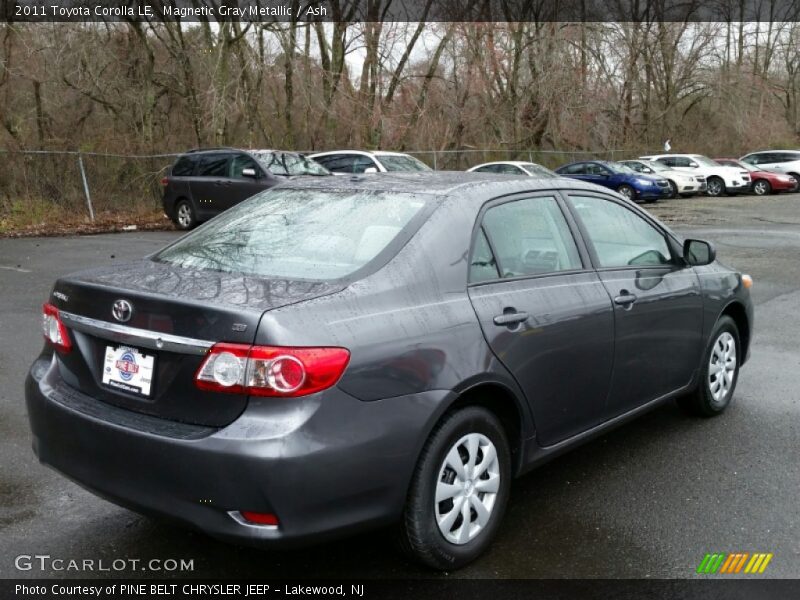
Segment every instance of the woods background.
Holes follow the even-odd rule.
[[[657,151],[668,138],[674,150],[733,156],[759,148],[800,147],[800,22],[742,22],[743,1],[723,0],[728,22],[561,23],[536,21],[538,2],[524,3],[516,19],[528,22],[487,23],[380,22],[381,13],[392,0],[332,0],[333,22],[243,23],[116,22],[77,24],[0,24],[0,148],[10,151],[38,149],[133,154],[160,154],[204,146],[240,146],[311,151],[346,147],[403,150],[452,150],[491,149],[499,152],[449,154],[440,168],[465,168],[485,159],[510,157],[526,151]],[[74,158],[4,153],[0,179],[0,215],[39,205],[68,206],[82,199]],[[112,208],[145,198],[147,208],[155,205],[154,173],[172,161],[99,159],[86,160],[91,184],[111,186],[97,198]],[[533,157],[552,167],[566,155],[544,154]],[[759,11],[778,10],[778,0],[762,0]]]

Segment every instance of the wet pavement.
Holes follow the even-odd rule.
[[[168,573],[128,568],[118,572],[96,570],[118,559],[192,559],[194,571],[167,575],[199,577],[317,577],[372,578],[441,577],[451,578],[690,577],[706,552],[774,552],[766,577],[800,576],[800,463],[798,459],[800,424],[800,194],[766,198],[681,199],[648,208],[681,234],[713,240],[720,260],[753,276],[756,322],[751,361],[742,369],[734,403],[723,417],[707,420],[688,418],[671,403],[569,453],[515,482],[509,507],[497,541],[483,558],[457,573],[433,574],[406,562],[392,547],[390,532],[380,531],[304,550],[272,552],[233,547],[163,522],[146,518],[103,501],[38,463],[31,450],[22,390],[26,370],[41,348],[40,309],[56,276],[85,267],[110,264],[149,253],[177,236],[170,232],[121,234],[66,238],[0,240],[0,577],[164,576]],[[15,568],[15,556],[39,554],[62,559],[94,559],[95,571],[82,572]]]

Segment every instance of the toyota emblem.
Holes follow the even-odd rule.
[[[126,300],[120,299],[115,301],[112,307],[112,313],[115,319],[120,322],[126,322],[130,320],[133,312],[133,306]]]

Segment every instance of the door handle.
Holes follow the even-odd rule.
[[[504,312],[504,314],[496,316],[493,319],[494,324],[500,326],[510,326],[525,322],[529,317],[528,313],[524,312],[515,312]]]
[[[631,308],[636,301],[637,300],[637,296],[628,292],[627,290],[621,290],[620,295],[614,298],[614,302],[618,305],[622,306],[627,309]]]
[[[215,182],[216,185],[223,185],[227,186],[231,184],[231,181],[217,180]]]

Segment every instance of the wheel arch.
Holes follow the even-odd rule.
[[[741,302],[734,300],[727,305],[720,314],[720,317],[724,316],[728,316],[733,320],[737,327],[739,333],[740,341],[742,345],[742,363],[743,365],[748,355],[749,346],[751,341],[751,328],[746,308]]]
[[[527,403],[512,389],[504,383],[494,380],[482,380],[470,384],[461,389],[455,390],[455,395],[446,407],[437,417],[432,425],[430,430],[447,415],[457,410],[471,406],[478,406],[484,408],[496,416],[500,422],[507,436],[512,459],[511,472],[515,476],[521,471],[525,454],[524,449],[525,442],[533,433],[533,424],[527,408]],[[429,430],[426,439],[431,434]]]

